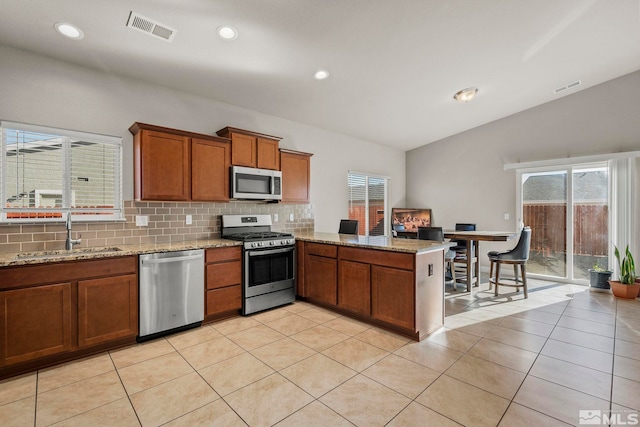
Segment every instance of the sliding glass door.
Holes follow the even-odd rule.
[[[530,258],[527,268],[529,274],[581,282],[586,281],[589,276],[588,270],[596,264],[605,268],[608,264],[609,232],[609,187],[608,168],[605,163],[585,165],[578,165],[561,168],[553,168],[518,171],[520,209],[519,216],[525,225],[532,228],[532,236]]]

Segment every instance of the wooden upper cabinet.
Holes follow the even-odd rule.
[[[134,136],[134,195],[136,200],[181,201],[195,200],[200,201],[229,201],[229,170],[231,151],[228,139],[135,122],[129,129]]]
[[[282,202],[297,203],[310,203],[310,159],[312,154],[280,149],[280,163],[282,174],[283,191]]]
[[[232,144],[231,155],[231,164],[235,166],[241,166],[276,170],[280,170],[279,142],[281,138],[273,136],[231,127],[225,127],[217,132],[217,135],[230,139]]]

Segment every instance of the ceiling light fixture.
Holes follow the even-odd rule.
[[[84,33],[80,29],[75,26],[71,24],[65,23],[57,23],[53,26],[59,33],[71,39],[78,40],[82,39],[84,37]]]
[[[314,78],[318,80],[323,80],[329,77],[329,72],[325,70],[319,70],[314,74]]]
[[[469,102],[474,98],[478,91],[478,89],[474,87],[470,87],[459,91],[453,96],[454,99],[458,101],[463,103],[467,103]]]
[[[224,25],[217,28],[217,33],[220,38],[226,41],[228,41],[235,40],[238,36],[238,31],[233,27],[228,25]]]

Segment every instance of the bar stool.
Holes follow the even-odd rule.
[[[450,249],[445,252],[445,285],[452,284],[454,291],[457,291],[456,284],[454,262],[456,253]],[[444,233],[442,227],[418,227],[417,235],[417,239],[422,240],[430,240],[444,242]],[[447,267],[449,272],[450,278],[447,277]]]
[[[531,231],[530,227],[524,227],[521,232],[519,240],[516,246],[512,250],[504,252],[492,251],[488,252],[488,257],[490,261],[489,290],[494,283],[495,285],[495,296],[498,296],[498,285],[516,287],[518,293],[521,286],[524,291],[524,299],[528,298],[528,294],[526,276],[526,263],[529,257],[530,244],[531,238]],[[501,264],[512,264],[514,268],[514,273],[515,277],[513,283],[505,283],[504,280],[512,280],[503,278],[501,283],[500,272],[500,268]],[[518,277],[518,266],[520,266],[522,281]],[[495,268],[495,278],[494,275],[494,266]]]

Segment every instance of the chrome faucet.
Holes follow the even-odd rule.
[[[81,234],[79,234],[79,238],[77,239],[72,239],[71,237],[72,225],[71,218],[71,214],[70,211],[67,215],[65,227],[66,227],[66,232],[67,232],[65,244],[65,249],[68,250],[72,250],[74,245],[76,244],[80,244],[81,242]]]

